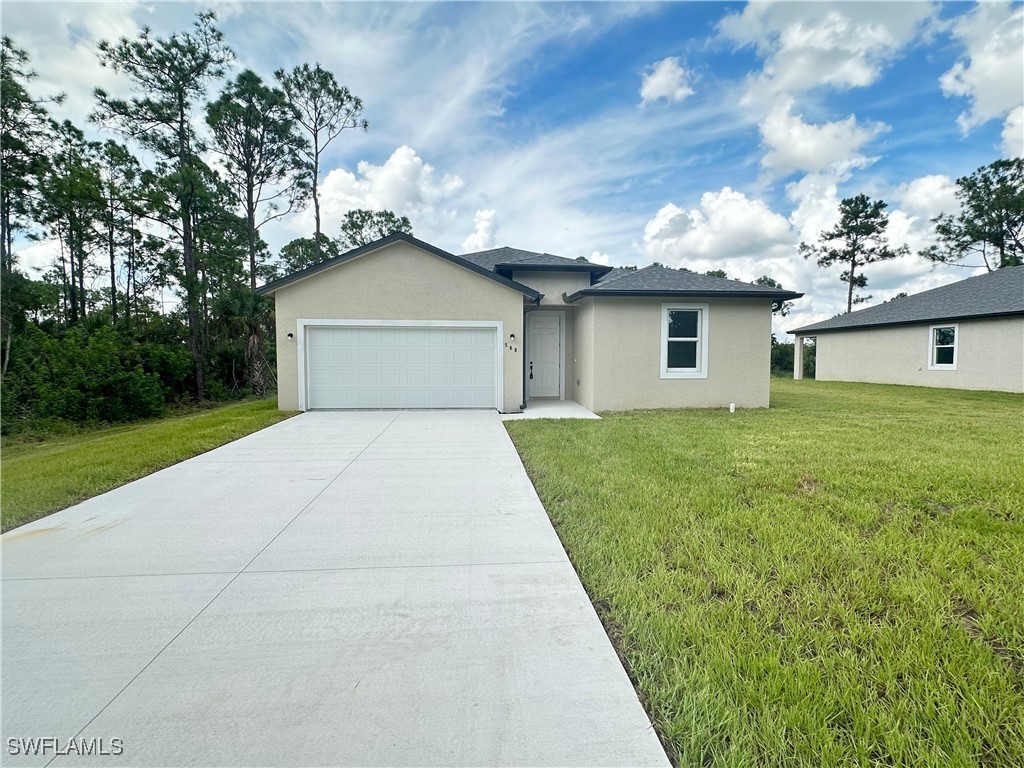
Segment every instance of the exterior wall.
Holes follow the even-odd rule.
[[[1024,392],[1024,316],[953,321],[958,325],[957,370],[928,370],[928,361],[931,323],[824,333],[818,334],[815,378],[819,380],[880,383],[965,389]]]
[[[596,301],[592,334],[594,347],[592,404],[583,403],[593,410],[607,411],[655,408],[702,408],[723,407],[733,403],[744,408],[769,407],[770,373],[771,302],[763,299],[692,299],[693,303],[708,303],[708,377],[701,379],[661,379],[661,335],[663,298],[600,297]]]
[[[574,399],[588,409],[594,410],[594,338],[595,300],[591,298],[583,298],[578,303],[575,310],[572,314],[574,339],[572,365],[570,369],[573,383]]]
[[[296,334],[298,319],[478,320],[503,322],[505,342],[511,332],[516,335],[515,353],[512,347],[504,348],[504,412],[517,411],[522,402],[523,318],[524,296],[518,292],[408,244],[399,242],[315,274],[306,279],[285,286],[275,292],[279,409],[295,411],[298,407],[298,365],[296,340],[287,338],[288,333]]]
[[[524,270],[522,271],[513,271],[512,276],[513,280],[536,290],[544,294],[541,303],[546,309],[549,305],[563,307],[567,306],[562,297],[563,292],[570,295],[577,291],[590,286],[590,272],[571,272],[541,271]]]

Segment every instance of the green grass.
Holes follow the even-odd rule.
[[[0,504],[3,531],[26,523],[266,427],[293,414],[277,411],[276,402],[262,399],[149,422],[96,430],[32,443],[5,443],[2,453],[0,487]]]
[[[1023,766],[1024,750],[1024,398],[1014,395],[873,385],[773,380],[770,411],[655,411],[606,415],[603,421],[515,421],[506,423],[564,544],[622,656],[671,755],[680,765],[762,766],[910,765],[921,766]]]

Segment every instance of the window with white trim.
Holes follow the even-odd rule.
[[[958,324],[953,324],[931,326],[929,331],[928,370],[957,370],[957,362]]]
[[[707,378],[708,364],[708,317],[709,313],[707,304],[662,304],[661,360],[661,378]]]

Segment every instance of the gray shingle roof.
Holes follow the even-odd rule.
[[[1002,268],[996,271],[843,315],[786,332],[792,334],[891,325],[897,325],[1014,314],[1024,314],[1024,266]]]
[[[574,301],[585,296],[618,295],[692,296],[719,296],[761,298],[769,298],[777,301],[799,298],[804,294],[782,289],[776,289],[733,280],[652,265],[635,271],[619,270],[621,274],[611,274],[604,279],[567,297],[567,301]]]
[[[525,267],[559,267],[567,269],[578,270],[588,269],[594,271],[606,272],[611,268],[587,261],[581,261],[546,253],[533,252],[507,247],[494,249],[466,254],[462,254],[462,258],[495,272],[499,265],[509,265]]]

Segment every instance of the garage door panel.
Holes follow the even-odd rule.
[[[308,408],[487,408],[495,406],[497,387],[495,365],[497,334],[494,328],[423,328],[356,326],[313,326],[307,332]]]

